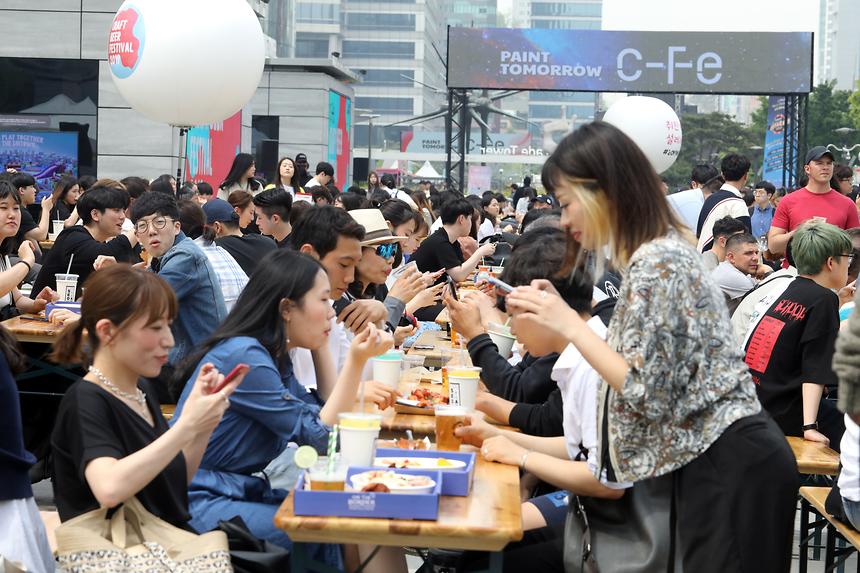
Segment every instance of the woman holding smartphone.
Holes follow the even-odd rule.
[[[596,335],[557,294],[548,281],[534,281],[530,287],[518,287],[507,297],[507,308],[516,315],[566,337],[603,379],[598,396],[599,472],[606,471],[610,480],[634,482],[634,491],[650,480],[667,480],[673,495],[653,502],[674,514],[679,552],[685,571],[787,571],[790,566],[794,513],[798,484],[796,464],[787,442],[771,418],[761,410],[748,369],[733,337],[723,297],[703,266],[693,240],[666,203],[661,181],[638,146],[617,127],[596,121],[567,136],[544,165],[541,181],[560,200],[563,224],[569,236],[567,273],[583,262],[585,251],[609,253],[611,263],[625,275],[606,342]]]
[[[156,274],[134,269],[124,264],[115,264],[92,274],[85,284],[86,294],[81,306],[81,319],[65,328],[53,346],[52,359],[61,363],[78,363],[86,347],[88,373],[68,389],[61,402],[51,442],[54,456],[54,493],[61,521],[67,520],[100,507],[114,507],[135,496],[147,510],[175,526],[189,529],[188,484],[195,472],[212,431],[229,405],[229,396],[241,380],[241,376],[214,393],[224,377],[210,364],[204,364],[191,385],[184,419],[169,429],[162,415],[155,391],[145,379],[158,375],[174,342],[169,323],[177,313],[177,302],[171,287]]]

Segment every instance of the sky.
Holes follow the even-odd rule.
[[[632,30],[655,31],[667,30],[682,31],[759,31],[784,32],[817,31],[820,0],[603,0],[603,30]]]

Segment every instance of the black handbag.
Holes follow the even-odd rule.
[[[13,318],[20,315],[21,313],[20,311],[14,303],[12,303],[0,308],[0,321],[4,321],[8,319]]]
[[[286,549],[256,537],[248,529],[241,517],[236,516],[228,520],[219,521],[217,529],[224,532],[228,536],[229,551],[232,564],[236,573],[288,573],[290,569],[290,552]]]

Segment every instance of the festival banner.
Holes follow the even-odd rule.
[[[768,181],[779,187],[783,185],[784,169],[785,158],[784,153],[785,127],[785,98],[781,96],[769,96],[768,102],[767,127],[765,136],[761,179]]]
[[[200,126],[190,129],[187,135],[186,148],[186,157],[184,171],[186,179],[197,182],[202,181],[207,182],[216,190],[227,175],[235,157],[240,152],[241,138],[241,110],[232,116],[221,122],[205,126]]]
[[[448,87],[532,90],[564,90],[598,92],[766,94],[810,93],[812,78],[812,33],[806,32],[641,32],[589,30],[475,28],[448,28]]]
[[[327,160],[334,168],[334,184],[343,191],[350,180],[349,171],[351,164],[351,144],[350,140],[351,118],[351,99],[336,92],[329,91],[328,141]]]

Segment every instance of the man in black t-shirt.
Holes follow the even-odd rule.
[[[18,246],[26,239],[31,240],[36,247],[35,252],[38,261],[41,256],[41,251],[38,247],[38,242],[46,240],[50,229],[50,213],[53,207],[53,195],[47,195],[40,203],[40,219],[38,224],[28,208],[35,203],[37,191],[36,182],[32,175],[25,173],[18,173],[11,177],[11,182],[18,192],[21,200],[21,221],[16,237]],[[41,264],[34,264],[24,281],[32,284],[41,268]],[[17,261],[17,257],[9,256],[13,265]]]
[[[768,411],[786,435],[802,436],[807,440],[825,443],[838,450],[844,424],[833,402],[821,399],[825,386],[838,384],[831,366],[839,324],[840,297],[852,299],[853,289],[846,288],[848,268],[852,258],[852,244],[846,233],[832,225],[817,221],[810,221],[799,227],[792,240],[792,253],[799,275],[768,309],[744,341],[745,359],[756,385],[757,393],[764,409]]]
[[[495,243],[487,243],[478,248],[472,256],[465,260],[457,239],[469,236],[472,227],[473,205],[463,198],[457,198],[443,205],[441,213],[442,227],[425,239],[409,260],[415,261],[420,272],[435,272],[443,268],[454,281],[463,281],[474,271],[482,257],[491,256],[495,251]],[[443,282],[445,278],[441,277],[437,282]]]
[[[138,240],[132,231],[122,233],[122,226],[125,220],[125,211],[129,203],[129,194],[121,187],[98,186],[92,188],[78,200],[77,209],[83,224],[68,227],[61,232],[52,248],[43,259],[43,265],[33,285],[33,292],[39,292],[46,286],[56,289],[56,273],[66,273],[69,268],[71,273],[78,275],[76,299],[80,297],[83,284],[90,273],[94,271],[93,264],[100,255],[110,256],[121,262],[134,262],[136,258],[133,249]]]

